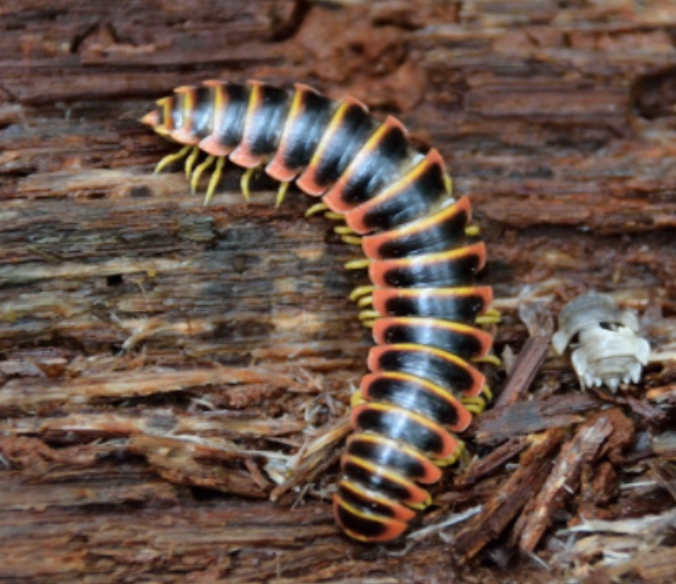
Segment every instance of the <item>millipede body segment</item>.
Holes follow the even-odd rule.
[[[423,486],[440,480],[440,467],[457,461],[463,444],[453,433],[465,430],[490,395],[484,377],[472,362],[485,359],[493,341],[476,323],[496,321],[490,287],[475,285],[475,275],[484,267],[486,251],[472,224],[468,198],[454,199],[441,156],[435,149],[422,155],[410,146],[405,128],[392,116],[380,123],[355,99],[334,102],[301,83],[288,90],[253,81],[243,84],[208,81],[197,87],[183,87],[157,102],[159,107],[141,119],[158,133],[184,145],[180,153],[164,158],[157,169],[183,157],[193,191],[203,171],[215,163],[205,203],[216,188],[226,158],[247,170],[241,186],[248,199],[248,179],[255,168],[281,182],[279,204],[292,180],[308,195],[323,198],[311,209],[346,222],[335,229],[346,243],[360,245],[366,257],[346,266],[367,269],[372,284],[357,288],[351,296],[363,309],[358,317],[372,330],[376,344],[367,357],[369,372],[362,380],[358,393],[353,396],[352,434],[342,457],[342,472],[334,498],[335,517],[345,532],[357,540],[375,542],[391,540],[401,535],[432,498]],[[198,152],[206,153],[206,160],[196,166]]]

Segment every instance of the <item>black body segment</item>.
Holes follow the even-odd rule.
[[[400,259],[375,261],[370,264],[369,275],[373,284],[380,287],[404,288],[445,287],[471,285],[477,272],[484,267],[485,259],[485,246],[482,241],[469,246],[426,255]]]
[[[255,83],[251,87],[243,140],[252,156],[259,157],[272,154],[276,151],[281,136],[288,110],[288,96],[285,90],[267,85]]]
[[[399,345],[386,345],[372,347],[369,353],[368,362],[369,369],[373,372],[403,372],[429,381],[459,395],[460,392],[469,395],[477,395],[483,388],[485,380],[483,375],[476,369],[465,361],[450,353],[420,345],[403,344]]]
[[[362,104],[351,101],[345,101],[337,108],[316,149],[308,166],[297,182],[298,186],[307,193],[313,195],[323,194],[333,183],[337,181],[364,144],[375,127],[373,121]]]
[[[409,505],[419,505],[429,501],[429,493],[420,487],[408,477],[396,471],[383,466],[377,465],[371,461],[345,453],[342,458],[342,465],[346,478],[369,490],[382,493],[386,497],[401,501]]]
[[[359,286],[352,295],[364,309],[359,318],[372,329],[376,345],[368,354],[368,373],[353,398],[352,423],[355,433],[348,439],[333,502],[335,518],[348,536],[366,542],[389,541],[403,535],[432,497],[422,486],[439,481],[442,467],[457,460],[463,444],[452,433],[466,430],[486,388],[484,375],[469,361],[486,357],[491,349],[492,336],[476,327],[477,316],[486,314],[492,299],[492,290],[475,282],[485,263],[486,251],[473,224],[468,197],[453,200],[451,182],[440,153],[433,149],[423,154],[411,147],[404,125],[391,116],[381,122],[370,116],[365,105],[352,98],[334,102],[302,83],[285,90],[262,82],[232,83],[210,80],[199,86],[178,87],[173,94],[157,101],[157,108],[141,119],[159,134],[186,146],[177,155],[165,157],[157,170],[183,157],[192,188],[196,188],[204,169],[214,168],[206,199],[215,191],[225,159],[250,170],[242,178],[242,189],[248,197],[248,181],[255,168],[263,168],[269,176],[283,183],[294,182],[305,194],[324,197],[312,212],[324,212],[333,219],[342,217],[347,224],[335,229],[347,243],[360,244],[367,259],[348,263],[351,268],[367,268],[371,286]],[[277,198],[280,204],[288,185],[284,183]],[[203,162],[196,161],[200,152],[208,155]]]
[[[388,117],[386,121],[375,131],[354,158],[340,178],[324,197],[325,204],[334,211],[342,213],[349,210],[370,199],[391,183],[399,179],[410,163],[411,155],[405,131],[401,124],[392,117]]]
[[[379,465],[397,469],[403,474],[410,477],[414,480],[425,484],[437,482],[441,475],[441,471],[417,450],[379,434],[357,433],[348,438],[346,449],[347,453],[373,462]]]
[[[191,109],[191,116],[190,132],[198,141],[210,134],[211,130],[210,126],[212,113],[211,103],[212,99],[212,91],[209,87],[199,86],[201,87],[191,88],[191,102],[189,105]],[[188,108],[184,106],[187,115]]]
[[[453,204],[447,205],[430,215],[392,230],[365,236],[362,240],[362,247],[366,256],[372,259],[389,259],[410,257],[447,250],[459,245],[466,240],[464,229],[471,219],[469,200],[465,197]],[[350,224],[351,217],[349,212],[346,216],[346,221]]]
[[[435,347],[456,355],[465,360],[484,357],[488,354],[492,344],[492,339],[490,335],[480,329],[459,323],[433,318],[403,317],[378,318],[373,325],[374,340],[378,345],[399,344],[414,344]]]
[[[371,401],[391,403],[420,414],[432,420],[457,432],[465,430],[471,421],[471,415],[462,404],[454,393],[432,382],[400,371],[406,371],[403,367],[388,372],[368,375],[363,378],[361,384],[361,390],[363,397]]]
[[[381,434],[394,440],[399,440],[416,448],[422,452],[434,455],[435,457],[442,458],[449,456],[453,453],[458,441],[450,435],[442,426],[414,412],[389,404],[375,402],[356,406],[353,410],[352,418],[354,429]]]
[[[291,180],[304,168],[309,164],[316,149],[332,117],[336,105],[307,86],[297,84],[286,121],[283,130],[278,151],[266,170],[270,175],[279,180]]]
[[[448,195],[443,162],[437,151],[433,150],[416,163],[407,174],[374,197],[347,214],[346,221],[357,233],[365,233],[375,230],[388,230],[425,216],[433,209],[437,208]]]
[[[400,503],[398,499],[389,498],[378,491],[370,490],[358,483],[342,479],[338,484],[338,494],[342,500],[365,514],[372,513],[386,517],[405,521],[409,521],[415,517],[415,512],[411,509]]]
[[[460,322],[469,323],[473,322],[477,315],[485,311],[492,298],[490,288],[480,287],[466,288],[424,288],[404,289],[382,288],[374,290],[374,308],[383,316],[408,316],[431,317]]]
[[[219,144],[229,149],[234,149],[240,144],[242,137],[246,120],[246,114],[249,98],[249,88],[245,86],[234,84],[224,84],[219,91],[222,91],[224,101],[224,105],[222,110],[217,118],[217,124],[212,129],[212,133]]]

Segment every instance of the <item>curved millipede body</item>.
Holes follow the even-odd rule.
[[[336,229],[346,243],[360,245],[367,258],[346,264],[348,268],[367,269],[371,285],[357,288],[350,297],[363,309],[358,318],[372,329],[376,346],[369,352],[367,373],[353,399],[352,422],[355,432],[348,440],[342,459],[342,472],[333,501],[336,519],[346,533],[357,540],[374,542],[391,540],[401,535],[432,498],[423,486],[440,480],[440,467],[453,463],[461,453],[462,443],[452,432],[463,432],[491,394],[473,361],[486,359],[493,339],[476,324],[497,321],[496,312],[489,310],[493,290],[475,284],[475,275],[484,267],[486,251],[472,222],[468,198],[454,199],[441,155],[434,149],[422,155],[410,146],[404,126],[391,116],[381,123],[370,116],[365,106],[350,98],[336,103],[303,84],[287,90],[254,81],[243,84],[208,81],[197,87],[182,87],[156,103],[160,106],[142,119],[158,133],[184,145],[180,153],[162,159],[157,170],[182,157],[194,191],[203,171],[213,166],[205,204],[215,191],[226,158],[247,170],[241,182],[244,195],[248,198],[248,181],[253,169],[261,169],[281,183],[278,205],[292,180],[306,194],[323,198],[310,212],[320,211],[346,223]],[[197,165],[197,156],[202,151],[207,159]]]

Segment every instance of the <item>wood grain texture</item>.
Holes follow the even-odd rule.
[[[356,582],[504,582],[503,567],[512,549],[500,537],[528,500],[520,487],[545,483],[564,432],[599,408],[599,397],[570,397],[577,384],[566,360],[549,354],[532,384],[533,403],[511,404],[512,418],[481,423],[469,449],[483,458],[505,438],[517,439],[484,468],[461,468],[456,484],[470,487],[458,493],[448,479],[435,493],[439,505],[426,517],[425,526],[443,521],[460,509],[484,503],[483,512],[466,528],[444,528],[408,547],[369,548],[346,541],[334,525],[326,496],[334,479],[351,386],[358,383],[370,341],[346,295],[365,278],[340,266],[359,254],[339,241],[323,218],[301,219],[311,201],[296,191],[275,211],[273,182],[258,179],[250,205],[239,195],[239,172],[231,167],[212,204],[204,209],[179,169],[153,176],[154,163],[175,148],[135,121],[172,88],[210,78],[310,83],[336,98],[353,94],[382,118],[393,113],[406,124],[416,145],[438,147],[449,164],[458,194],[469,194],[490,253],[485,282],[493,285],[505,320],[497,331],[496,349],[518,352],[528,336],[518,311],[525,298],[543,298],[550,314],[582,290],[597,289],[642,312],[645,332],[657,354],[672,355],[676,349],[676,61],[673,1],[513,0],[325,2],[161,0],[0,2],[0,515],[0,582]],[[673,399],[645,405],[640,387],[622,406],[641,435],[629,450],[599,451],[597,459],[622,476],[622,460],[645,480],[670,456],[644,442],[662,440],[658,414],[673,415]],[[600,501],[583,497],[584,510],[612,520],[633,513],[659,513],[674,506],[666,488],[656,485],[646,499],[638,488]],[[550,535],[536,552],[555,567],[550,574],[526,558],[509,568],[518,582],[553,582],[575,562],[555,564],[557,539]],[[547,457],[515,473],[506,466],[538,432],[556,425]],[[676,376],[665,358],[648,367],[647,386],[672,387]],[[490,566],[457,567],[453,555],[465,548],[473,555],[492,541]],[[582,485],[613,479],[582,466]],[[518,494],[518,510],[497,498],[503,492]],[[506,375],[500,370],[493,381],[498,393]],[[566,506],[575,522],[576,496]],[[671,550],[658,550],[667,565]]]

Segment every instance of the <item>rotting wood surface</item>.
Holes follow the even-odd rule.
[[[476,505],[484,505],[478,516],[414,542],[370,549],[344,540],[334,525],[326,495],[334,478],[350,390],[362,374],[369,340],[346,297],[362,276],[340,269],[356,253],[339,242],[323,219],[302,220],[308,199],[296,194],[275,211],[271,182],[259,181],[251,205],[238,194],[239,171],[231,170],[210,207],[204,209],[179,171],[152,175],[153,164],[174,148],[135,122],[153,101],[177,86],[210,78],[311,83],[336,98],[351,94],[367,103],[378,117],[392,112],[404,121],[417,145],[438,147],[449,162],[458,194],[470,194],[490,252],[486,282],[494,285],[504,321],[497,331],[497,352],[518,352],[528,336],[517,312],[521,298],[551,296],[550,312],[586,288],[612,292],[621,303],[645,313],[644,329],[656,353],[673,354],[676,343],[676,156],[674,118],[676,95],[675,5],[671,1],[557,2],[553,0],[361,3],[149,1],[0,1],[0,198],[0,581],[7,582],[397,582],[504,582],[505,565],[515,582],[554,581],[567,569],[580,578],[605,571],[598,542],[626,553],[632,534],[581,537],[572,549],[538,523],[527,543],[553,571],[513,552],[509,524],[538,494],[559,528],[582,520],[640,518],[653,546],[610,572],[658,583],[673,575],[674,549],[660,545],[673,509],[673,436],[662,431],[676,404],[673,366],[658,361],[648,369],[651,403],[643,400],[643,387],[611,404],[623,408],[629,428],[611,433],[592,460],[574,460],[579,491],[538,491],[552,469],[565,461],[577,425],[609,401],[605,396],[580,396],[567,361],[549,354],[537,376],[523,371],[533,401],[511,384],[520,401],[477,424],[479,462],[435,490],[437,504],[425,518],[428,527]],[[532,455],[548,436],[552,452],[542,461]],[[499,391],[505,378],[500,371],[493,386]]]

